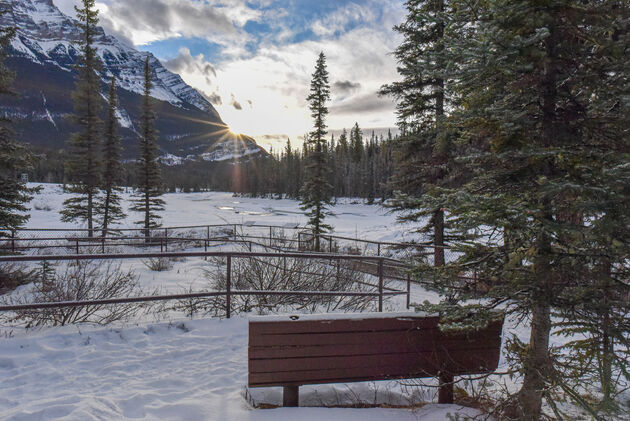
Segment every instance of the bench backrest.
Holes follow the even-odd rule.
[[[502,320],[490,323],[486,329],[454,334],[440,332],[438,327],[439,317],[418,315],[388,316],[383,317],[314,319],[280,320],[254,320],[249,322],[249,340],[248,357],[250,387],[297,385],[425,377],[433,377],[444,371],[454,375],[487,373],[496,370],[500,356]]]

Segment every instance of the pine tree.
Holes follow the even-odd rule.
[[[108,101],[108,111],[105,127],[103,152],[104,158],[104,168],[102,182],[103,197],[99,212],[102,216],[102,234],[104,238],[107,235],[108,229],[113,222],[123,219],[125,215],[120,204],[122,189],[119,187],[122,179],[121,150],[120,137],[118,134],[118,122],[116,114],[118,104],[117,100],[115,76],[112,76],[109,88]]]
[[[610,371],[627,375],[627,321],[629,283],[627,257],[630,253],[630,221],[625,210],[630,206],[630,135],[626,127],[630,117],[630,55],[629,6],[625,1],[584,2],[575,0],[540,2],[529,0],[502,0],[483,4],[476,12],[477,19],[465,37],[448,39],[444,67],[457,70],[455,92],[462,97],[453,119],[459,128],[457,158],[467,165],[469,181],[457,191],[438,190],[431,195],[449,211],[453,230],[461,236],[453,249],[462,254],[437,272],[435,285],[446,300],[438,306],[423,305],[424,310],[448,311],[455,317],[478,312],[466,320],[472,325],[484,323],[489,314],[481,311],[502,307],[517,320],[531,320],[529,343],[511,337],[507,347],[523,382],[520,390],[505,405],[504,417],[532,420],[541,419],[543,397],[559,418],[561,409],[556,405],[558,388],[596,416],[598,409],[581,397],[586,373],[593,365],[589,355],[606,367],[601,378],[603,401],[613,396]],[[569,354],[560,352],[552,339],[555,327],[571,334],[592,335],[585,341],[571,341]],[[476,302],[463,308],[452,305],[456,302],[464,303],[472,299]],[[456,14],[448,22],[459,22]],[[613,345],[622,342],[621,351]]]
[[[428,223],[416,231],[428,236],[434,245],[434,261],[437,266],[444,266],[445,224],[444,206],[437,200],[429,200],[431,191],[441,188],[457,186],[459,182],[452,157],[452,142],[453,136],[446,123],[445,106],[450,105],[453,109],[452,93],[448,83],[455,69],[448,61],[449,50],[445,46],[449,39],[460,36],[459,26],[463,15],[457,16],[460,20],[454,20],[453,3],[442,0],[408,0],[405,4],[408,11],[405,22],[393,28],[403,36],[403,43],[394,51],[398,62],[398,73],[402,76],[402,80],[382,87],[380,94],[394,96],[397,100],[398,124],[402,134],[397,145],[397,166],[392,182],[392,188],[398,191],[392,206],[402,212],[401,221],[424,221],[428,215]]]
[[[23,172],[32,168],[33,157],[26,147],[15,140],[15,134],[12,128],[10,119],[3,115],[0,119],[0,237],[11,235],[7,231],[14,231],[22,226],[29,219],[26,204],[30,201],[35,190],[27,187],[18,177]],[[4,64],[10,42],[15,34],[14,28],[5,28],[0,28],[0,95],[14,95],[11,86],[13,79],[13,74]],[[1,10],[0,17],[9,11]]]
[[[321,52],[318,58],[311,82],[310,93],[307,99],[314,122],[314,130],[309,133],[306,143],[308,162],[306,168],[307,178],[302,188],[302,197],[301,208],[308,211],[309,222],[315,241],[315,250],[320,251],[320,235],[331,230],[331,226],[324,222],[325,218],[332,214],[328,208],[331,204],[332,187],[328,181],[328,168],[325,149],[325,135],[327,134],[325,120],[328,110],[325,104],[330,98],[330,90],[326,66],[325,55]]]
[[[150,234],[150,229],[159,226],[160,216],[156,213],[164,209],[164,202],[160,197],[162,193],[162,186],[159,165],[158,163],[155,122],[156,117],[153,109],[151,93],[152,83],[150,64],[148,55],[144,67],[144,91],[140,121],[139,157],[137,161],[138,179],[137,192],[133,201],[132,211],[144,213],[144,219],[136,223],[142,225],[145,237],[149,242]]]
[[[92,237],[95,229],[96,203],[100,185],[102,123],[99,114],[101,110],[100,78],[98,72],[101,68],[100,61],[94,46],[94,39],[97,33],[98,13],[94,5],[94,0],[82,0],[83,8],[75,7],[82,34],[79,41],[80,55],[76,69],[78,73],[75,89],[72,95],[74,110],[73,120],[82,130],[73,134],[68,143],[68,152],[69,156],[66,162],[66,171],[71,183],[67,190],[75,195],[64,201],[61,220],[68,222],[83,221],[87,222],[88,236]]]

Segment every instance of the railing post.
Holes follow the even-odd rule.
[[[380,256],[381,254],[381,244],[379,243],[377,243],[377,256]]]
[[[329,252],[333,253],[333,243],[332,236],[330,236],[328,237],[329,243]]]
[[[165,228],[164,235],[165,233],[164,244],[164,249],[167,253],[168,251],[168,228]]]
[[[12,240],[11,242],[12,252],[15,253],[16,246],[15,245],[15,230],[11,230],[11,236]]]
[[[409,309],[410,305],[410,300],[411,282],[411,278],[409,272],[407,275],[407,291],[406,304],[406,308]]]
[[[227,258],[226,281],[226,318],[230,319],[231,313],[231,255],[228,255]]]
[[[379,294],[378,311],[381,312],[383,311],[383,258],[379,259],[378,267],[379,285],[378,283]]]
[[[76,242],[76,254],[79,254],[79,241],[77,237]]]
[[[210,226],[205,227],[207,228],[207,240],[210,240]]]
[[[102,239],[102,254],[105,254],[105,236],[103,236]]]
[[[301,249],[301,232],[298,232],[298,251],[302,250]]]
[[[235,223],[233,226],[233,231],[234,241],[236,241],[237,237],[237,226]]]
[[[269,244],[271,247],[272,243],[272,228],[270,225],[269,230]]]

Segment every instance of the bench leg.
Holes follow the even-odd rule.
[[[453,386],[454,379],[453,375],[448,373],[441,373],[439,376],[439,384],[438,399],[438,403],[443,404],[450,404],[454,402],[454,384]]]
[[[295,407],[299,406],[299,386],[283,386],[283,407]]]

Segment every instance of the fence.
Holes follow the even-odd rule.
[[[92,300],[34,303],[0,306],[0,312],[27,310],[40,310],[54,308],[90,306],[109,304],[119,304],[143,302],[176,300],[225,296],[225,314],[228,319],[231,315],[231,299],[235,296],[253,296],[258,295],[303,297],[314,296],[359,297],[375,297],[378,301],[378,311],[383,311],[383,301],[385,297],[401,295],[406,295],[407,308],[410,303],[411,279],[407,278],[406,290],[399,290],[384,286],[385,274],[383,268],[394,260],[380,256],[365,256],[317,253],[224,252],[160,252],[162,253],[92,254],[66,255],[40,255],[6,256],[0,257],[0,263],[17,262],[95,260],[139,259],[146,258],[217,257],[225,258],[227,263],[225,276],[226,282],[225,290],[182,294],[159,295],[135,297],[117,297]],[[323,261],[366,261],[375,262],[377,266],[377,284],[368,284],[376,289],[372,292],[346,291],[327,291],[305,290],[296,291],[276,290],[232,290],[232,260],[240,258],[266,258],[264,257],[304,259],[317,259]]]
[[[90,237],[88,229],[40,229],[34,228],[15,231],[0,230],[0,248],[13,253],[17,252],[52,248],[69,249],[78,254],[83,250],[99,250],[103,253],[107,252],[107,247],[122,246],[149,248],[159,248],[163,252],[168,251],[170,246],[177,245],[208,250],[211,246],[229,243],[239,243],[246,244],[250,250],[256,245],[271,246],[272,242],[278,242],[284,245],[278,251],[289,250],[314,251],[315,236],[304,228],[296,224],[274,225],[245,223],[241,224],[222,224],[183,226],[152,228],[147,231],[139,228],[125,228],[110,230],[103,235],[99,230],[92,231],[95,236]],[[457,255],[451,252],[448,247],[417,243],[400,243],[370,240],[329,234],[320,234],[320,250],[332,253],[342,252],[348,254],[409,257],[404,255],[405,251],[412,253],[414,257],[423,257],[430,261],[433,257],[435,249],[444,248],[447,262],[453,260]],[[286,232],[291,232],[294,238],[287,237]]]

